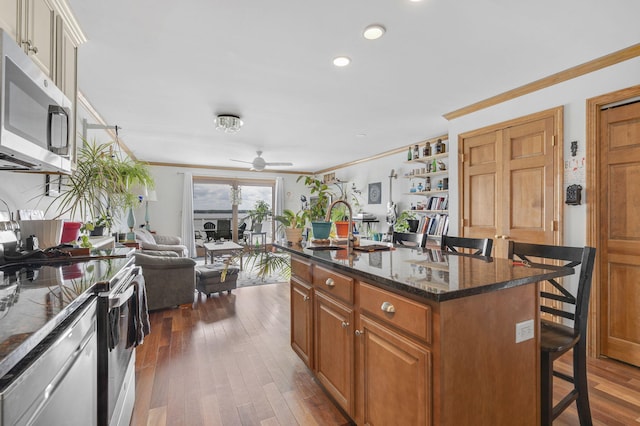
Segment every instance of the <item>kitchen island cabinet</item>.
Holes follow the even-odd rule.
[[[320,382],[341,408],[358,424],[467,425],[539,425],[539,330],[538,281],[571,274],[571,269],[551,267],[522,267],[507,260],[442,253],[438,250],[399,249],[385,252],[315,251],[308,247],[275,245],[291,254],[292,263],[301,262],[308,264],[313,287],[308,294],[313,302],[313,320],[310,328],[314,338],[314,360],[309,365]],[[531,324],[531,337],[515,333],[524,324]],[[299,284],[292,277],[292,287]]]

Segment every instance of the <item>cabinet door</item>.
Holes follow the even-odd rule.
[[[56,42],[57,47],[56,56],[56,75],[55,83],[63,92],[68,97],[72,104],[72,116],[70,117],[69,146],[70,159],[73,165],[75,165],[76,157],[76,136],[77,98],[77,46],[74,42],[68,27],[59,15],[56,20],[56,26],[58,32]]]
[[[348,415],[353,416],[354,410],[354,367],[353,324],[354,314],[352,309],[330,297],[319,292],[314,292],[315,307],[314,316],[315,336],[315,358],[316,376],[321,383]]]
[[[357,392],[358,398],[358,424],[374,425],[432,425],[431,378],[432,374],[431,355],[427,348],[418,344],[387,328],[376,321],[360,314],[358,332],[358,376],[359,380]]]
[[[27,4],[27,14],[25,42],[28,44],[25,47],[28,53],[34,61],[49,77],[53,78],[54,62],[54,45],[55,17],[54,8],[48,0],[30,0]]]
[[[292,276],[290,285],[291,299],[291,344],[292,348],[305,363],[308,367],[312,368],[312,344],[313,340],[312,327],[312,320],[313,306],[311,298],[312,292],[311,286]]]
[[[7,34],[12,38],[18,42],[19,20],[19,0],[4,0],[0,2],[0,25]]]

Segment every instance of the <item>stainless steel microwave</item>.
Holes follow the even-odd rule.
[[[72,103],[64,94],[26,54],[4,30],[0,30],[0,170],[28,170],[70,173],[71,165],[69,158],[70,133],[72,128]]]

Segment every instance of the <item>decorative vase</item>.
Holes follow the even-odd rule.
[[[328,239],[330,234],[332,222],[318,221],[312,221],[313,238],[317,240],[324,240]]]
[[[409,232],[415,233],[417,230],[419,224],[419,220],[415,219],[407,219],[407,223],[409,227]]]
[[[127,219],[127,224],[129,228],[130,231],[131,232],[127,233],[127,237],[126,237],[128,241],[133,241],[135,240],[135,236],[134,229],[136,223],[135,218],[133,211],[133,208],[130,208],[129,211]]]

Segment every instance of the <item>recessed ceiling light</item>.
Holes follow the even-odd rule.
[[[340,56],[333,59],[333,64],[338,67],[343,67],[349,65],[351,61],[349,57],[344,56]]]
[[[379,38],[383,36],[386,30],[385,27],[379,24],[373,24],[366,27],[363,33],[364,38],[368,39],[369,40],[374,40]]]

